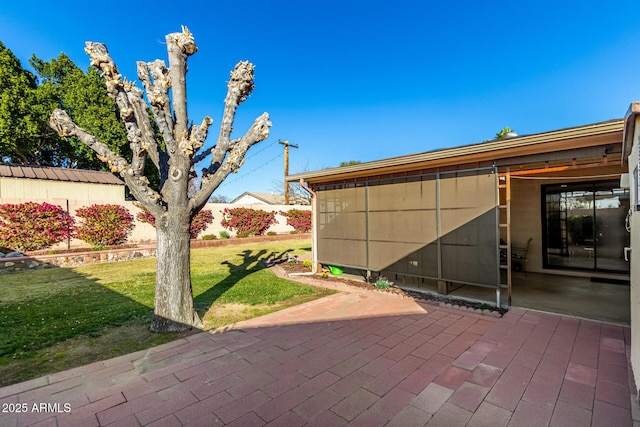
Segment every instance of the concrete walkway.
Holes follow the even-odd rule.
[[[216,333],[203,333],[140,352],[0,388],[0,426],[107,426],[211,426],[215,425],[248,426],[456,426],[630,426],[640,421],[628,361],[630,328],[513,308],[502,320],[417,302],[411,299],[374,292],[351,290],[249,321]]]

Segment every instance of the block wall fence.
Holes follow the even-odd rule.
[[[115,202],[111,200],[104,201],[65,199],[31,199],[9,198],[0,198],[0,204],[20,204],[28,202],[47,203],[60,206],[72,215],[78,223],[80,219],[74,215],[77,209],[95,204],[118,204],[127,208],[134,218],[135,226],[126,243],[133,244],[155,243],[156,239],[155,228],[149,224],[138,221],[135,216],[141,211],[132,201],[121,201]],[[220,238],[219,232],[225,230],[233,237],[235,233],[222,227],[220,223],[223,218],[223,211],[227,208],[248,208],[270,212],[275,210],[277,223],[271,226],[268,231],[280,234],[288,234],[294,231],[293,227],[287,225],[287,218],[277,213],[291,209],[304,210],[311,210],[311,206],[300,205],[229,204],[208,203],[203,209],[211,210],[213,215],[213,222],[199,235],[199,239],[204,235],[212,234]],[[76,239],[71,239],[68,241],[62,242],[50,248],[52,250],[59,250],[79,248],[89,246],[86,242]]]

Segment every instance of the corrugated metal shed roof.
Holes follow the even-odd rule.
[[[124,185],[124,182],[111,173],[107,172],[48,167],[25,165],[18,165],[0,164],[0,177],[36,179],[75,182],[105,184],[120,185]]]

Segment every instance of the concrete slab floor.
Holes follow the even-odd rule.
[[[594,282],[589,278],[533,273],[524,274],[519,272],[513,272],[512,306],[536,310],[625,325],[630,325],[630,289],[628,285],[602,282]],[[496,294],[494,289],[466,285],[454,287],[449,292],[450,297],[482,301],[495,305],[496,299]],[[437,286],[428,282],[408,285],[407,287],[437,294]],[[507,288],[502,288],[501,293],[501,301],[504,306],[508,304]]]

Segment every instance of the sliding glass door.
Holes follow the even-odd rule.
[[[618,187],[618,180],[586,183],[556,184],[542,187],[543,207],[543,259],[545,268],[560,268],[623,273],[629,272],[629,263],[624,260],[623,248],[629,245],[629,235],[625,228],[625,218],[629,208],[629,191]]]

